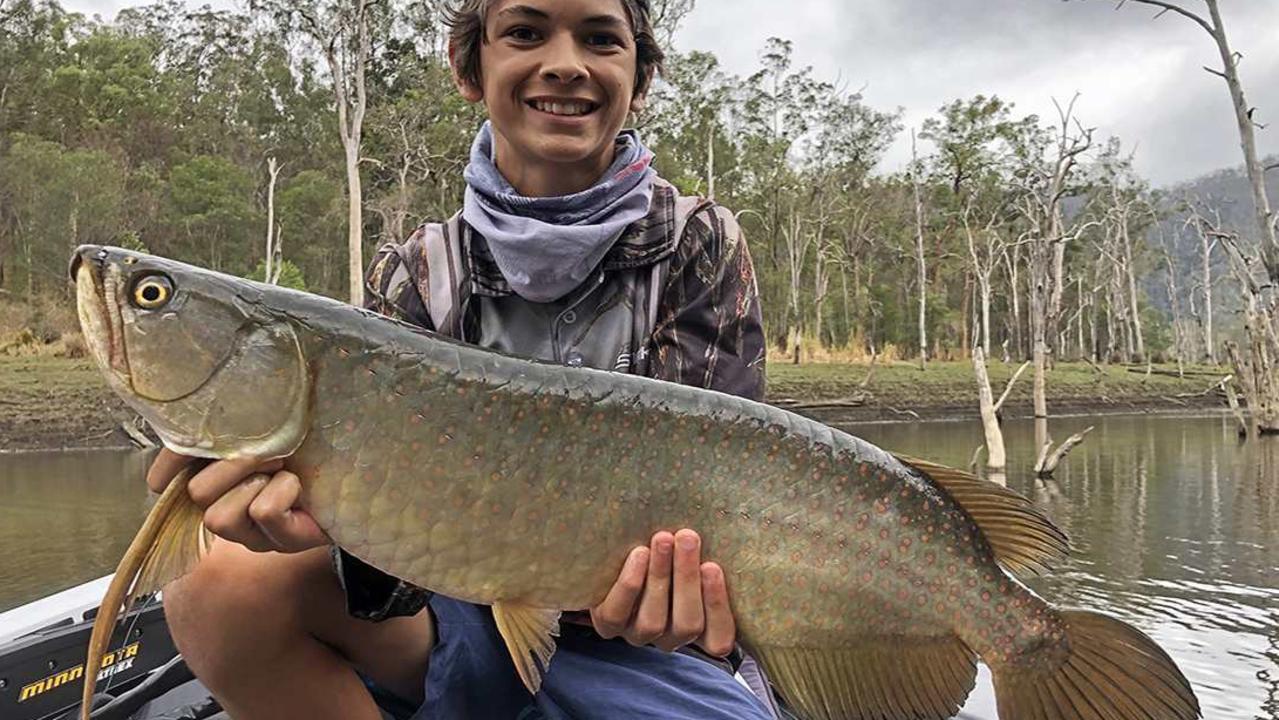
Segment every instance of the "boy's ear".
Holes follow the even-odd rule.
[[[483,92],[482,87],[464,78],[459,69],[456,44],[450,41],[448,48],[448,53],[451,73],[454,84],[463,98],[469,102],[476,103],[483,99]]]
[[[647,102],[647,95],[651,86],[654,76],[654,71],[650,68],[640,82],[636,86],[630,105],[631,112],[636,113],[642,112],[646,108]]]

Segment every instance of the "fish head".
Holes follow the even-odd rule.
[[[78,314],[87,347],[113,390],[148,421],[169,449],[187,455],[222,459],[238,457],[271,458],[288,456],[304,440],[310,393],[310,375],[295,329],[284,314],[272,310],[266,295],[278,289],[142,253],[112,247],[82,246],[72,255],[70,271],[76,288]]]

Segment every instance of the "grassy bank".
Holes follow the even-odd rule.
[[[930,363],[924,372],[915,363],[897,362],[875,366],[840,364],[772,364],[769,368],[769,400],[774,403],[804,407],[815,403],[835,404],[842,419],[857,420],[977,416],[977,392],[973,369],[968,362]],[[1098,367],[1083,363],[1061,363],[1049,372],[1047,388],[1050,413],[1156,411],[1168,411],[1219,408],[1225,403],[1216,392],[1204,392],[1230,372],[1216,366],[1186,366],[1184,377],[1178,378],[1176,366],[1155,365],[1149,375],[1144,367],[1109,366]],[[1020,378],[1004,408],[1005,417],[1031,417],[1033,371],[1028,369]],[[994,394],[998,397],[1020,365],[995,362],[988,367]]]
[[[868,365],[822,364],[793,365],[774,362],[769,368],[769,400],[823,417],[834,414],[842,421],[854,421],[976,416],[976,392],[971,367],[966,363],[932,363],[924,373],[908,362],[877,365],[867,384]],[[119,428],[120,421],[130,418],[129,411],[106,388],[91,360],[41,355],[8,356],[0,353],[0,451],[60,448],[126,446],[129,440]],[[1051,372],[1048,384],[1051,413],[1197,410],[1220,407],[1223,401],[1213,393],[1202,393],[1227,373],[1223,368],[1188,366],[1185,379],[1164,375],[1176,369],[1158,365],[1150,376],[1118,366],[1097,369],[1085,364],[1060,364]],[[1030,416],[1031,374],[1028,370],[1020,380],[1004,411],[1007,417]],[[998,395],[1018,366],[994,363],[989,370]],[[810,407],[815,403],[831,404],[835,407]]]
[[[15,357],[0,355],[0,451],[54,448],[116,447],[128,445],[128,439],[118,428],[120,421],[129,418],[128,410],[106,387],[99,372],[91,360],[33,355]]]

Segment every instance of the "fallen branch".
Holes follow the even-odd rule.
[[[1181,393],[1174,396],[1175,398],[1188,399],[1192,398],[1205,397],[1216,391],[1221,391],[1225,384],[1230,383],[1233,379],[1233,375],[1230,375],[1217,381],[1201,392],[1195,393]]]
[[[1221,382],[1221,388],[1225,392],[1227,403],[1233,415],[1239,424],[1238,435],[1243,438],[1247,438],[1249,434],[1249,426],[1246,418],[1239,404],[1237,396],[1234,387],[1233,376],[1229,376]]]
[[[1090,357],[1084,356],[1083,358],[1086,363],[1098,374],[1105,375],[1105,370],[1096,364]]]
[[[1041,478],[1051,477],[1063,459],[1077,446],[1082,443],[1087,435],[1094,430],[1094,426],[1088,428],[1070,437],[1050,455],[1052,444],[1051,439],[1042,447],[1035,468],[1036,475]]]
[[[142,449],[152,449],[157,447],[156,443],[144,432],[145,421],[138,417],[134,417],[132,420],[119,423],[120,428],[136,446]]]
[[[978,445],[973,452],[969,465],[970,471],[975,474],[977,472],[977,468],[980,457],[986,449],[984,445]]]
[[[1001,410],[1011,393],[1015,384],[1020,377],[1033,363],[1028,361],[1021,366],[1011,378],[1001,396],[994,406],[994,410],[997,414]]]
[[[799,411],[804,410],[851,408],[865,407],[869,399],[869,395],[864,394],[845,398],[820,401],[806,401],[788,398],[781,398],[769,401],[770,404],[776,407]]]
[[[1168,370],[1148,370],[1144,367],[1130,367],[1125,370],[1130,373],[1145,375],[1153,374],[1156,375],[1181,378],[1184,374],[1185,377],[1220,377],[1220,372],[1204,371],[1186,371],[1180,376],[1176,371]]]
[[[859,387],[864,390],[868,387],[871,382],[874,375],[879,354],[877,352],[872,354],[867,375],[860,384]]]
[[[922,420],[922,417],[917,412],[910,410],[901,410],[888,406],[883,406],[886,410],[899,415],[907,415],[913,417],[918,420]]]

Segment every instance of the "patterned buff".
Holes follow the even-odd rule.
[[[521,196],[500,173],[493,160],[493,138],[490,123],[484,123],[472,147],[470,162],[463,173],[467,183],[462,218],[486,240],[496,263],[515,293],[527,300],[542,303],[559,299],[580,285],[589,276],[628,225],[645,217],[650,207],[655,173],[651,166],[653,157],[634,130],[618,134],[614,162],[598,183],[585,191],[567,196],[535,198]]]

